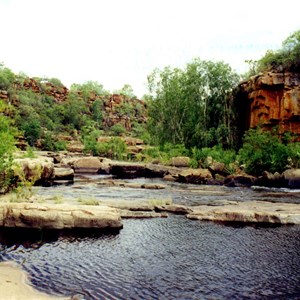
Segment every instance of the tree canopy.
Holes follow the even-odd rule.
[[[149,116],[148,129],[157,143],[161,144],[169,142],[175,144],[183,144],[187,147],[204,147],[219,144],[226,146],[232,145],[233,141],[232,123],[233,117],[233,106],[232,91],[238,82],[239,78],[233,71],[229,65],[223,62],[217,62],[194,59],[192,62],[187,64],[184,69],[166,67],[162,70],[155,69],[148,77],[148,85],[151,96],[148,101],[149,109]]]

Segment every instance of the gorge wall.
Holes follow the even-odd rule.
[[[236,105],[239,116],[239,127],[240,133],[242,133],[250,128],[254,128],[258,126],[268,130],[278,127],[279,133],[281,135],[287,132],[295,134],[297,140],[300,140],[300,74],[288,72],[269,72],[257,75],[252,77],[248,80],[241,83],[240,82]]]
[[[93,92],[90,93],[87,99],[82,97],[82,93],[78,90],[78,97],[83,99],[86,103],[87,107],[91,108],[96,100],[100,100],[102,104],[102,111],[103,117],[102,122],[104,128],[109,128],[117,124],[122,125],[127,131],[131,131],[133,123],[144,124],[147,120],[146,105],[145,101],[134,98],[129,98],[123,95],[118,94],[104,95],[98,95]],[[12,85],[16,92],[13,94],[5,90],[0,90],[0,99],[10,103],[17,108],[20,106],[18,92],[23,89],[30,90],[37,94],[50,96],[54,101],[58,105],[68,100],[70,90],[64,86],[59,86],[47,81],[41,82],[33,78],[28,78],[23,82],[16,82]]]

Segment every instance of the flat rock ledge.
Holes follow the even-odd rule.
[[[274,203],[262,201],[248,201],[244,202],[229,203],[228,205],[214,206],[203,205],[203,206],[192,207],[192,212],[186,215],[187,218],[194,220],[203,220],[223,222],[259,223],[286,224],[300,224],[300,204],[282,203]]]
[[[76,206],[72,205],[46,204],[18,203],[0,203],[0,227],[21,228],[46,229],[108,229],[115,230],[123,228],[119,209],[105,206],[98,206],[80,205]]]

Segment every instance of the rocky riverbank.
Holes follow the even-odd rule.
[[[272,187],[300,188],[300,169],[289,169],[281,174],[277,173],[263,172],[262,176],[256,177],[250,175],[239,169],[233,174],[227,173],[223,164],[217,162],[213,163],[206,169],[199,168],[195,169],[190,168],[185,164],[175,164],[168,166],[159,164],[136,162],[127,162],[117,161],[101,157],[87,156],[80,154],[71,154],[67,152],[62,152],[58,153],[52,152],[37,152],[36,158],[15,158],[16,165],[15,170],[16,177],[20,176],[41,185],[50,185],[54,183],[65,182],[73,183],[75,174],[105,174],[117,179],[130,179],[143,177],[148,178],[161,178],[166,181],[194,184],[223,185],[230,187],[249,187],[254,185]],[[177,161],[183,161],[184,157],[178,157]]]

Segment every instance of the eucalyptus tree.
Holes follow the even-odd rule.
[[[175,144],[183,144],[188,147],[198,146],[196,147],[211,146],[222,143],[224,146],[228,146],[232,143],[233,137],[232,127],[233,111],[232,90],[237,85],[239,78],[233,71],[229,65],[222,62],[205,61],[198,59],[194,59],[191,63],[187,64],[184,69],[166,67],[162,70],[155,69],[148,77],[148,85],[150,93],[148,97],[149,113],[149,117],[148,128],[157,143],[162,144],[168,142]]]

